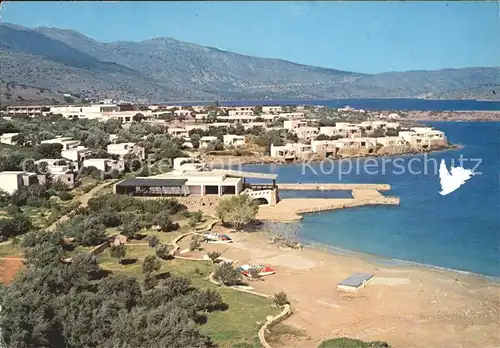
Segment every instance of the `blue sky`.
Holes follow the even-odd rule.
[[[73,29],[99,41],[137,41],[166,36],[181,40],[244,54],[273,58],[281,58],[299,63],[359,72],[375,73],[379,72],[483,66],[500,66],[500,11],[498,2],[294,2],[127,2],[110,1],[100,2],[3,2],[1,12],[1,20],[30,27],[45,26]]]

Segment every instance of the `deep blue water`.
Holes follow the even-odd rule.
[[[340,162],[323,163],[324,170],[330,170],[333,163],[335,168],[331,174],[319,172],[322,164],[313,164],[303,172],[303,164],[251,166],[246,166],[245,170],[278,172],[278,182],[309,182],[386,183],[391,185],[391,191],[383,194],[399,196],[401,200],[400,206],[374,206],[305,215],[301,224],[300,237],[305,242],[321,244],[374,255],[477,273],[490,276],[500,277],[500,123],[466,122],[432,122],[433,126],[445,132],[451,142],[463,145],[463,148],[424,155],[400,157],[399,162],[386,163],[384,175],[381,162],[392,158],[363,159],[351,161],[353,172],[339,177]],[[460,154],[466,159],[482,159],[481,163],[475,171],[483,173],[474,176],[455,192],[445,196],[439,194],[440,186],[437,172],[440,160],[444,158],[449,169],[452,158],[459,165]],[[368,167],[370,173],[378,171],[378,175],[363,172],[363,164],[367,161],[377,163],[379,167]],[[463,168],[472,168],[476,162],[464,161]],[[424,171],[424,164],[415,161],[427,159],[427,172]],[[342,168],[347,172],[348,162],[344,160]],[[356,173],[355,162],[359,163],[359,173]],[[414,174],[409,173],[408,168],[410,162]],[[400,175],[400,165],[407,169]],[[308,192],[306,197],[312,197],[315,193]],[[324,197],[325,193],[318,193],[318,197]]]
[[[387,99],[373,99],[346,99],[324,100],[297,100],[245,101],[223,101],[220,105],[231,106],[245,106],[260,105],[264,104],[269,105],[322,105],[334,108],[341,108],[348,105],[357,109],[372,110],[408,110],[431,111],[445,111],[468,110],[474,110],[478,111],[485,110],[500,110],[500,101],[455,100],[437,100],[415,99]],[[183,105],[192,105],[192,103],[177,103]],[[194,103],[197,104],[210,104],[210,101],[205,103]]]

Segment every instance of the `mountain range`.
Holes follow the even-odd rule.
[[[455,99],[466,98],[499,99],[500,93],[500,67],[482,67],[428,71],[391,72],[378,74],[367,74],[298,64],[284,60],[254,57],[184,42],[169,38],[158,38],[137,42],[99,42],[73,30],[42,27],[32,29],[2,22],[0,29],[0,103],[7,104],[23,101],[60,101],[64,93],[96,99],[111,98],[138,102],[197,101],[260,99],[324,99],[347,98],[412,98]]]

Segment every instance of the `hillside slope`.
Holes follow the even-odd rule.
[[[160,102],[172,100],[259,99],[269,99],[398,97],[457,98],[465,97],[500,98],[491,91],[496,89],[500,80],[500,68],[489,68],[446,69],[437,71],[421,71],[395,72],[371,75],[303,65],[282,60],[253,57],[179,41],[171,38],[159,38],[138,42],[123,42],[103,43],[87,37],[76,31],[45,27],[32,29],[6,24],[0,24],[0,77],[3,81],[86,95],[93,98],[114,98],[138,101]],[[0,100],[5,102],[4,93],[0,93]]]

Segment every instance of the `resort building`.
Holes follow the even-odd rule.
[[[285,118],[290,119],[300,119],[304,118],[305,114],[302,112],[291,112],[289,113],[282,113],[278,116]]]
[[[194,113],[194,111],[186,109],[179,109],[181,110],[176,110],[174,111],[174,115],[177,117],[191,117]]]
[[[410,130],[401,131],[397,134],[406,141],[413,147],[419,149],[425,149],[431,147],[439,147],[447,145],[447,140],[445,136],[444,132],[427,127],[415,127]]]
[[[57,181],[61,182],[68,186],[68,188],[73,189],[75,186],[75,182],[76,174],[78,170],[78,163],[69,161],[61,158],[62,159],[41,159],[35,162],[38,169],[39,173],[44,174],[50,174],[54,182]],[[39,180],[40,182],[40,175]]]
[[[323,127],[319,127],[319,134],[321,134],[329,136],[334,136],[339,134],[339,133],[338,129],[334,126],[321,126]]]
[[[91,158],[83,160],[83,167],[93,167],[97,169],[106,173],[116,170],[121,173],[125,170],[125,164],[123,160],[116,160],[105,158]]]
[[[183,137],[181,138],[189,137],[189,132],[188,130],[184,128],[173,127],[167,129],[167,133],[175,137]]]
[[[5,133],[0,136],[0,143],[11,145],[14,145],[12,138],[19,134],[20,133]]]
[[[267,114],[278,114],[282,112],[283,108],[280,106],[262,106],[262,113]]]
[[[254,116],[254,113],[251,107],[248,111],[248,109],[244,109],[230,110],[228,112],[228,116]]]
[[[398,136],[388,136],[386,137],[379,137],[374,139],[376,139],[376,143],[381,145],[385,147],[388,146],[404,146],[407,142],[402,138]]]
[[[277,203],[278,199],[278,190],[276,184],[277,174],[272,174],[224,170],[198,170],[184,171],[176,170],[167,173],[149,177],[122,180],[114,186],[115,193],[142,196],[204,196],[209,195],[218,197],[219,196],[247,194],[250,197],[260,203],[273,205]],[[246,178],[255,179],[271,180],[272,184],[246,184]],[[181,165],[187,164],[182,162],[187,159],[180,159]]]
[[[78,147],[67,149],[69,150],[62,150],[61,152],[61,156],[66,159],[68,159],[74,161],[80,162],[82,161],[91,155],[92,151],[90,149],[83,146],[76,146]]]
[[[228,116],[217,116],[217,120],[223,121],[224,122],[233,123],[237,122],[242,123],[248,123],[254,121],[260,116],[246,115],[230,115]]]
[[[311,151],[315,153],[328,154],[336,153],[337,148],[336,144],[337,140],[312,140],[311,143]]]
[[[204,136],[200,138],[199,146],[200,148],[204,148],[208,147],[208,145],[217,141],[217,137],[215,136]]]
[[[303,120],[286,120],[285,119],[283,128],[289,130],[296,130],[300,128],[308,126],[307,125],[307,121]]]
[[[241,135],[238,135],[228,134],[223,136],[223,141],[225,146],[232,146],[237,147],[244,146],[245,144],[245,136]]]
[[[62,146],[62,150],[66,150],[70,149],[75,148],[80,145],[80,141],[72,139],[72,137],[57,137],[55,138],[41,141],[41,144],[61,144]]]
[[[7,114],[18,115],[26,115],[30,117],[42,116],[43,115],[49,112],[50,112],[50,107],[46,106],[43,106],[38,105],[34,106],[9,106],[6,108]]]
[[[319,128],[317,127],[301,127],[294,130],[294,131],[297,135],[299,139],[304,140],[309,140],[313,139],[317,136],[319,135]]]
[[[272,157],[281,159],[287,161],[291,161],[295,160],[298,156],[297,150],[294,144],[287,144],[283,146],[276,146],[273,144],[271,144],[270,149],[270,156]]]
[[[36,173],[31,173],[20,171],[5,171],[0,173],[0,190],[4,191],[10,195],[12,195],[15,191],[19,189],[23,186],[29,186],[38,182],[37,175]]]
[[[107,151],[109,154],[113,154],[118,155],[123,159],[124,156],[130,154],[134,154],[143,161],[145,158],[145,148],[134,143],[118,143],[116,144],[109,144],[107,147]]]

